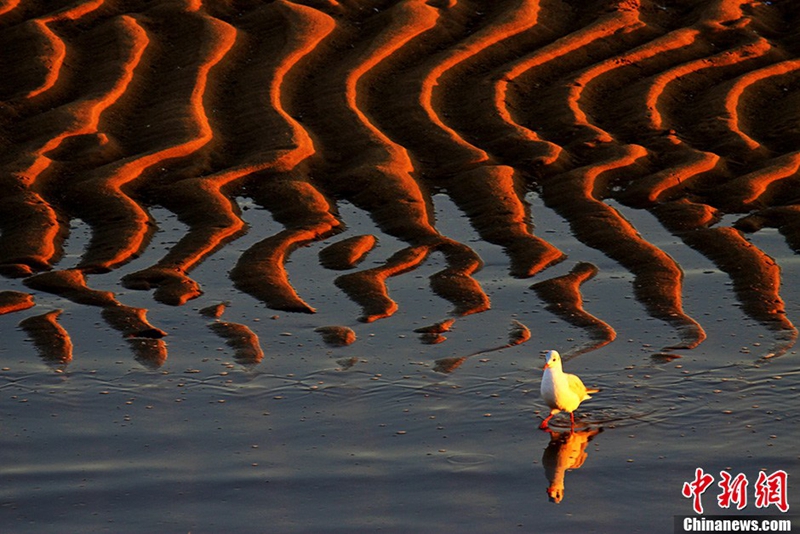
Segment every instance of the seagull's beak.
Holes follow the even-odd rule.
[[[545,370],[549,368],[549,363],[545,363],[545,366],[544,364],[543,370]]]

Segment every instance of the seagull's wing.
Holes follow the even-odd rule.
[[[589,393],[597,392],[597,390],[587,390],[587,389],[579,377],[573,374],[565,374],[571,391],[577,395],[581,401],[590,398]]]

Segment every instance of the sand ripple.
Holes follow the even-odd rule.
[[[533,192],[568,222],[575,237],[621,264],[635,276],[634,293],[649,314],[675,328],[682,348],[694,348],[706,338],[702,324],[682,310],[683,269],[671,256],[649,241],[607,201],[654,213],[665,229],[716,264],[730,279],[746,314],[776,332],[779,355],[793,346],[798,332],[785,314],[779,265],[745,237],[765,227],[777,228],[794,251],[800,250],[800,209],[797,191],[800,162],[800,45],[795,34],[799,16],[789,3],[746,0],[684,1],[665,5],[647,0],[593,1],[578,9],[561,0],[442,1],[381,1],[368,8],[356,2],[278,0],[270,3],[201,1],[5,3],[0,18],[0,274],[23,279],[28,287],[103,309],[106,321],[132,340],[143,359],[157,364],[166,358],[161,330],[148,324],[143,309],[126,307],[111,292],[92,290],[89,275],[113,271],[146,251],[157,226],[149,211],[157,205],[173,212],[189,229],[156,263],[122,278],[125,288],[154,291],[156,301],[181,306],[204,292],[189,273],[202,262],[248,230],[240,215],[242,197],[268,210],[283,229],[245,250],[230,275],[234,286],[279,311],[315,312],[290,283],[286,264],[295,248],[339,234],[347,225],[336,207],[344,201],[368,212],[383,233],[407,245],[381,265],[359,270],[358,265],[382,236],[363,236],[332,245],[320,254],[323,268],[352,271],[335,277],[335,284],[362,308],[365,323],[391,316],[397,309],[386,280],[419,268],[434,251],[443,254],[447,266],[430,277],[431,291],[451,302],[456,316],[489,310],[490,299],[473,276],[484,264],[472,247],[440,233],[433,215],[434,194],[446,194],[466,216],[482,240],[504,248],[511,277],[529,278],[566,259],[564,254],[535,231],[526,194]],[[614,327],[583,310],[580,287],[597,269],[581,262],[570,274],[535,284],[541,301],[572,324],[587,329],[594,349],[615,340]],[[50,361],[67,362],[72,357],[70,340],[53,311],[23,324]],[[76,268],[59,268],[72,219],[89,224],[92,236]],[[234,335],[243,358],[254,364],[263,356],[253,333],[240,324]],[[7,293],[4,313],[32,306],[30,295]],[[743,214],[736,226],[719,226],[722,214]],[[233,324],[214,330],[232,340]]]

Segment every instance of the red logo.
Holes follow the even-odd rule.
[[[701,500],[701,496],[713,482],[713,476],[704,473],[702,468],[697,468],[695,472],[695,477],[694,481],[684,483],[682,491],[683,496],[689,498],[693,498],[693,505],[694,511],[698,514],[703,514],[703,509]]]
[[[785,513],[789,510],[788,497],[788,474],[781,469],[769,475],[761,471],[754,486],[755,507],[760,508],[766,508],[774,504],[780,511]],[[746,475],[740,473],[734,477],[726,471],[721,471],[718,486],[722,489],[717,498],[717,502],[720,508],[728,509],[733,503],[738,511],[747,507],[748,501],[747,493],[748,481]],[[696,468],[694,480],[684,483],[682,489],[682,495],[687,498],[693,498],[693,510],[698,514],[703,514],[702,495],[712,484],[714,480],[713,476],[704,472],[702,468]]]
[[[779,470],[767,476],[762,470],[759,475],[755,485],[755,506],[758,508],[766,508],[774,503],[781,512],[785,512],[789,509],[787,493],[788,485],[788,475],[784,470]]]
[[[732,503],[736,504],[739,511],[747,506],[747,495],[746,491],[748,483],[746,476],[740,472],[734,479],[727,471],[720,471],[721,479],[718,485],[722,490],[718,497],[718,504],[720,508],[729,508]]]

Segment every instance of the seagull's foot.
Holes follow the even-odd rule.
[[[550,419],[554,416],[551,414],[543,420],[542,421],[539,426],[539,429],[544,430],[548,430],[549,428],[548,424]]]

